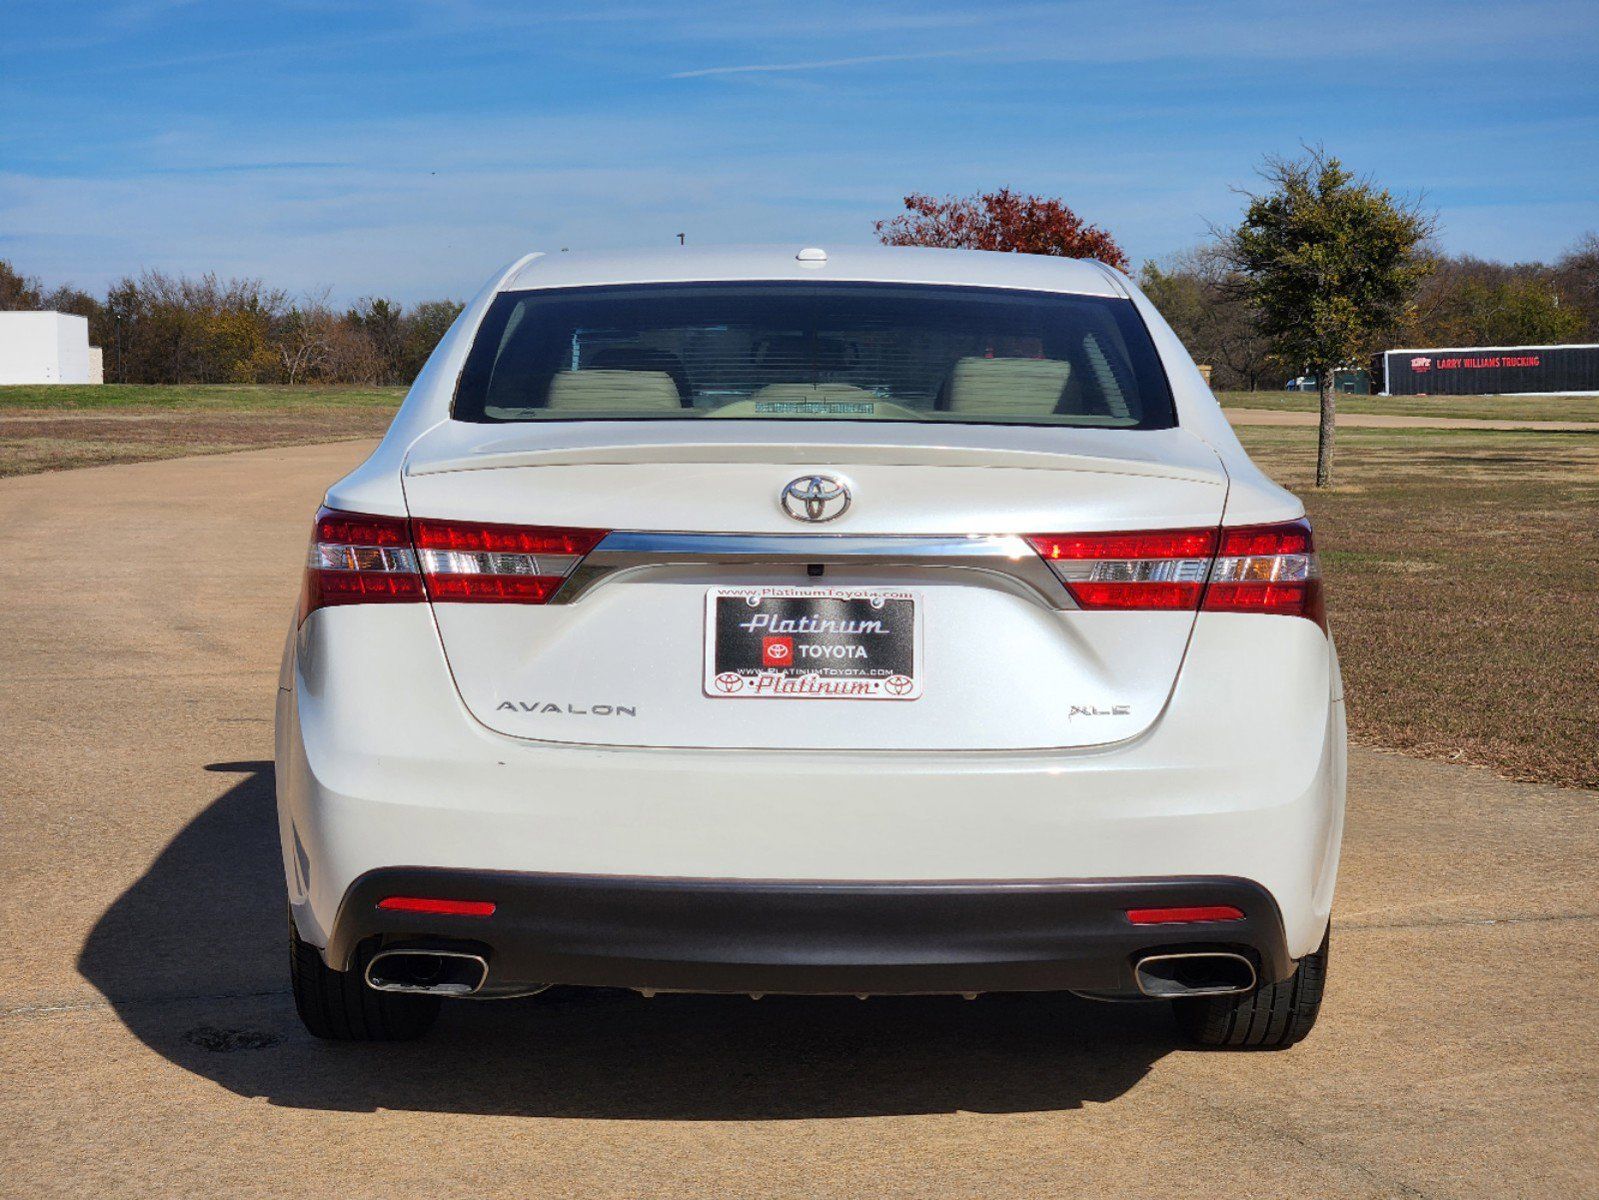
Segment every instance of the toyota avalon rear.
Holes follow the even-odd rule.
[[[1320,1005],[1344,795],[1344,707],[1312,533],[1301,504],[1251,465],[1185,351],[1133,283],[1100,264],[970,252],[757,250],[602,257],[529,255],[496,277],[443,339],[373,457],[330,489],[312,527],[304,584],[279,679],[277,773],[296,1003],[313,1034],[344,1039],[416,1037],[446,997],[513,997],[556,985],[745,994],[962,994],[1025,990],[1172,1001],[1181,1029],[1201,1044],[1283,1046],[1306,1035]]]

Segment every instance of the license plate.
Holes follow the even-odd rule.
[[[704,694],[718,698],[781,699],[913,700],[922,695],[921,644],[917,593],[897,589],[816,587],[745,587],[711,589],[707,594]]]

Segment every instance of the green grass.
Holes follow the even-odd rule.
[[[1456,396],[1392,397],[1339,395],[1338,412],[1353,414],[1384,414],[1472,419],[1599,422],[1599,396]],[[1255,392],[1217,392],[1224,407],[1312,413],[1318,411],[1318,397],[1313,393],[1267,391]]]
[[[107,385],[93,386],[0,386],[0,411],[15,409],[76,411],[149,409],[154,410],[203,409],[234,412],[340,407],[396,408],[406,389],[395,387],[334,387],[262,385]]]

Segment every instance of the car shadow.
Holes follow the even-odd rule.
[[[660,996],[647,1000],[630,992],[559,989],[525,1000],[447,1003],[437,1028],[420,1043],[393,1045],[326,1044],[309,1037],[297,1022],[286,981],[284,886],[278,848],[271,762],[215,763],[205,769],[238,778],[170,842],[142,876],[107,908],[84,943],[77,965],[133,1034],[168,1061],[240,1094],[299,1108],[353,1111],[388,1109],[581,1118],[681,1120],[766,1120],[978,1111],[992,1113],[1057,1110],[1114,1100],[1136,1085],[1176,1042],[1164,1005],[1094,1003],[1062,995],[993,995],[968,1002],[957,998],[839,998]]]

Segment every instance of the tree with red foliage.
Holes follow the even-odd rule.
[[[961,248],[1095,259],[1125,271],[1129,260],[1108,231],[1086,223],[1061,201],[1034,195],[1021,195],[1005,189],[967,197],[935,197],[914,192],[903,199],[907,212],[890,220],[874,222],[877,236],[884,245]]]

